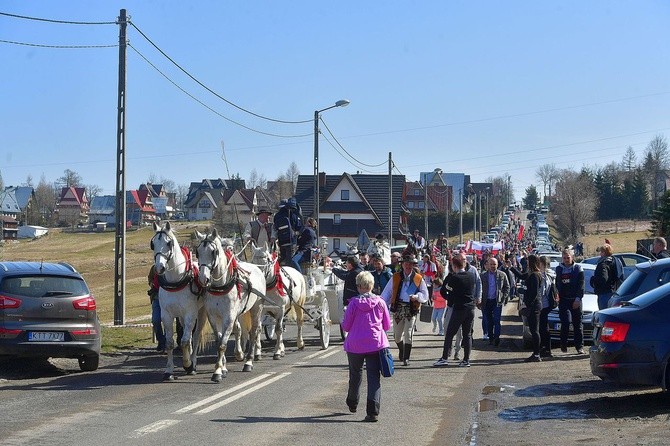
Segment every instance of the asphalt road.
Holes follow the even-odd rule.
[[[101,358],[101,369],[90,373],[79,372],[76,361],[62,360],[49,362],[0,360],[0,442],[3,446],[35,444],[64,445],[94,444],[98,445],[235,444],[274,445],[393,444],[439,445],[580,444],[667,444],[668,397],[658,389],[620,388],[607,384],[590,375],[588,355],[557,353],[553,360],[531,365],[522,361],[530,353],[521,349],[521,326],[514,314],[515,305],[507,305],[501,345],[497,348],[480,339],[481,325],[478,320],[471,368],[464,369],[453,366],[437,369],[431,365],[441,352],[442,339],[431,333],[429,324],[419,323],[410,367],[397,366],[395,377],[383,379],[381,415],[378,423],[363,423],[364,410],[350,414],[345,403],[347,380],[346,358],[338,339],[332,338],[329,350],[318,348],[318,332],[311,327],[305,329],[307,347],[302,352],[294,348],[291,325],[287,329],[287,357],[275,362],[267,354],[250,373],[242,373],[242,363],[229,362],[229,375],[220,385],[209,382],[215,356],[209,353],[200,358],[197,376],[183,376],[168,384],[161,381],[166,358],[146,349]]]

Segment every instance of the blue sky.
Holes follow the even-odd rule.
[[[184,185],[205,178],[224,178],[236,173],[247,179],[252,170],[272,181],[294,161],[302,174],[313,174],[313,113],[343,98],[352,101],[348,107],[324,111],[323,120],[352,159],[320,139],[320,170],[332,175],[347,172],[386,173],[389,151],[398,171],[414,181],[421,171],[465,172],[477,183],[497,175],[511,175],[517,200],[530,184],[541,185],[535,174],[542,163],[576,169],[619,161],[629,145],[640,157],[653,136],[670,134],[670,86],[667,27],[670,16],[669,1],[341,1],[323,2],[291,1],[5,1],[0,2],[0,12],[65,21],[113,22],[124,7],[136,27],[128,26],[127,111],[127,189],[136,188],[152,174]],[[0,172],[6,186],[24,184],[29,174],[36,185],[42,175],[53,182],[68,168],[82,175],[84,184],[100,185],[106,195],[115,193],[118,48],[56,49],[1,43]],[[45,45],[117,45],[119,26],[57,24],[0,16],[0,40]],[[289,121],[311,121],[303,124],[277,124],[240,111],[205,90],[161,55],[136,28],[196,79],[223,98],[258,115]],[[258,132],[297,136],[292,138],[269,137]],[[138,52],[161,70],[170,81],[151,67]],[[175,84],[208,106],[210,110],[181,91]],[[228,121],[223,116],[258,131],[251,131]]]

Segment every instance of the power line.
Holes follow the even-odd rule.
[[[130,21],[130,25],[137,30],[140,34],[145,39],[167,59],[181,71],[195,82],[213,95],[239,110],[249,114],[258,118],[278,123],[291,124],[299,124],[311,122],[313,121],[311,119],[307,120],[297,121],[282,120],[268,117],[255,113],[242,107],[223,97],[204,84],[183,68],[169,56],[138,28],[134,23]]]
[[[225,116],[200,100],[180,86],[162,71],[138,50],[132,45],[129,42],[127,45],[137,53],[141,58],[175,87],[192,99],[213,113],[226,120],[234,124],[253,132],[264,135],[283,138],[298,138],[310,136],[312,135],[312,133],[297,135],[285,135],[275,134],[258,130],[245,125],[229,118]]]
[[[17,45],[24,46],[45,48],[64,49],[79,49],[102,48],[109,48],[118,47],[118,44],[102,45],[56,45],[40,44],[21,42],[16,41],[4,40],[0,39],[0,43],[4,43]]]
[[[326,135],[323,135],[324,138],[343,159],[355,168],[369,173],[373,173],[372,172],[361,167],[356,165],[356,164],[343,155],[337,147],[330,141]]]
[[[64,24],[79,25],[115,25],[118,23],[114,21],[108,22],[94,22],[72,21],[60,20],[40,18],[36,17],[24,16],[10,13],[0,12],[0,15],[8,17],[30,20],[37,21],[52,23]]]
[[[388,162],[385,161],[375,165],[363,163],[363,162],[358,160],[352,155],[344,148],[333,134],[321,116],[319,118],[328,132],[332,138],[343,151],[353,160],[357,163],[363,166],[372,168],[381,166],[386,164]]]

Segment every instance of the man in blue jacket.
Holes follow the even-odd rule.
[[[584,286],[585,282],[583,270],[579,264],[574,262],[574,253],[572,249],[567,248],[562,251],[562,263],[556,267],[556,285],[559,296],[559,315],[561,323],[560,337],[561,351],[567,353],[567,343],[571,316],[574,334],[574,344],[578,354],[584,354],[583,343],[582,306],[582,300],[584,293]]]

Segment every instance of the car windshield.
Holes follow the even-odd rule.
[[[620,286],[616,291],[616,295],[623,296],[635,295],[646,277],[646,273],[638,269],[637,269],[630,274],[630,275]]]
[[[89,294],[89,292],[84,281],[76,277],[50,276],[41,276],[34,276],[8,277],[0,283],[0,293],[23,296],[32,297],[71,296],[81,296]]]

